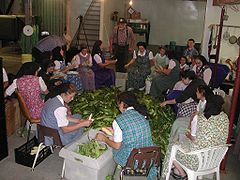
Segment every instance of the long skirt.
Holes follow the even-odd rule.
[[[111,69],[105,68],[104,68],[94,71],[95,75],[95,88],[98,89],[102,87],[108,87],[115,86],[115,81],[116,77],[115,76],[115,72]]]
[[[93,71],[89,68],[79,68],[78,71],[80,75],[82,81],[82,85],[84,90],[95,90],[95,76]]]

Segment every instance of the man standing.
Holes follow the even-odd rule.
[[[183,54],[183,55],[187,57],[188,64],[189,63],[190,63],[193,56],[195,56],[199,55],[199,52],[196,50],[195,45],[195,40],[193,39],[188,39],[187,46],[187,50],[186,48]]]
[[[117,60],[116,67],[116,71],[119,72],[126,72],[126,70],[124,67],[124,65],[128,63],[128,53],[133,51],[134,46],[135,44],[135,40],[133,31],[131,27],[127,26],[126,21],[124,18],[120,18],[117,25],[114,27],[112,36],[110,39],[110,48],[109,46],[110,53],[113,53],[118,61]]]

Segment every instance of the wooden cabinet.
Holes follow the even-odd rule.
[[[136,19],[128,19],[127,22],[128,26],[130,26],[133,30],[133,32],[140,35],[144,35],[145,37],[145,41],[148,46],[149,41],[150,29],[150,22],[146,20]]]

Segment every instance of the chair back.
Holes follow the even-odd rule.
[[[21,93],[16,90],[15,92],[17,96],[19,102],[20,108],[22,112],[24,117],[31,123],[39,123],[40,121],[40,119],[35,119],[31,117],[29,110],[26,105],[25,101],[21,94]]]
[[[60,136],[57,129],[55,129],[48,127],[38,124],[37,123],[38,135],[38,141],[40,142],[44,142],[45,136],[47,137],[51,137],[53,138],[53,142],[54,144],[52,145],[56,145],[62,147],[63,147],[60,137]]]
[[[158,167],[160,166],[160,147],[156,146],[152,146],[150,147],[138,148],[134,148],[131,152],[130,156],[128,158],[127,163],[125,167],[123,167],[124,173],[124,175],[135,176],[148,176],[149,171],[153,166]]]
[[[210,63],[209,65],[213,73],[212,78],[209,84],[214,88],[218,88],[223,82],[224,80],[227,76],[230,71],[229,67],[228,66],[224,64],[220,64]],[[217,73],[217,77],[215,77],[215,80],[213,77],[215,69],[215,66],[217,66],[216,69]]]
[[[209,148],[207,148],[203,149],[195,152],[198,152],[193,154],[196,154],[198,156],[199,160],[199,166],[197,171],[204,171],[215,168],[219,166],[226,153],[228,149],[229,145],[226,144],[226,145],[217,146]]]

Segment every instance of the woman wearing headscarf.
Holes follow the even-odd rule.
[[[95,75],[95,88],[98,89],[102,87],[110,87],[115,85],[115,81],[116,77],[115,76],[115,72],[111,69],[107,68],[108,65],[115,64],[116,62],[116,60],[106,60],[103,54],[103,50],[102,52],[103,46],[103,42],[100,40],[98,40],[94,43],[92,51],[93,63],[92,69]]]
[[[78,91],[82,90],[82,82],[80,77],[78,73],[73,71],[69,72],[71,70],[75,68],[73,67],[75,66],[71,65],[66,66],[64,58],[64,52],[62,47],[57,47],[53,49],[52,54],[52,60],[54,61],[55,67],[55,74],[59,75],[58,74],[58,73],[63,76],[64,82],[69,82],[75,85]]]
[[[97,133],[96,139],[104,142],[113,148],[113,156],[116,163],[122,167],[126,165],[129,156],[133,148],[140,148],[149,146],[153,146],[151,135],[151,130],[149,125],[149,121],[147,119],[147,111],[145,107],[139,104],[135,95],[131,92],[123,92],[117,95],[117,104],[121,114],[113,121],[112,128],[108,128],[113,132],[113,139],[109,139],[108,137],[101,133]],[[148,179],[153,179],[156,175],[156,169],[152,168],[148,176]]]
[[[6,89],[5,94],[5,96],[10,96],[16,89],[21,94],[23,98],[30,113],[31,117],[36,119],[40,118],[40,113],[43,107],[44,103],[44,98],[41,97],[41,94],[45,94],[49,93],[47,87],[42,78],[37,76],[38,74],[39,69],[40,69],[38,64],[33,62],[25,62],[21,67],[17,74],[17,77],[10,86]]]
[[[94,73],[91,68],[93,64],[92,61],[92,57],[90,53],[88,51],[87,45],[83,44],[81,44],[80,48],[80,52],[76,55],[74,57],[72,61],[72,64],[76,64],[77,70],[79,72],[82,82],[84,91],[85,90],[95,90],[95,80]]]
[[[145,80],[147,77],[151,72],[150,61],[153,60],[153,53],[150,51],[146,49],[146,43],[142,42],[139,42],[137,43],[138,51],[134,51],[133,55],[133,59],[127,64],[126,63],[125,67],[128,71],[128,77],[127,86],[128,90],[138,89],[143,90],[145,86]]]

